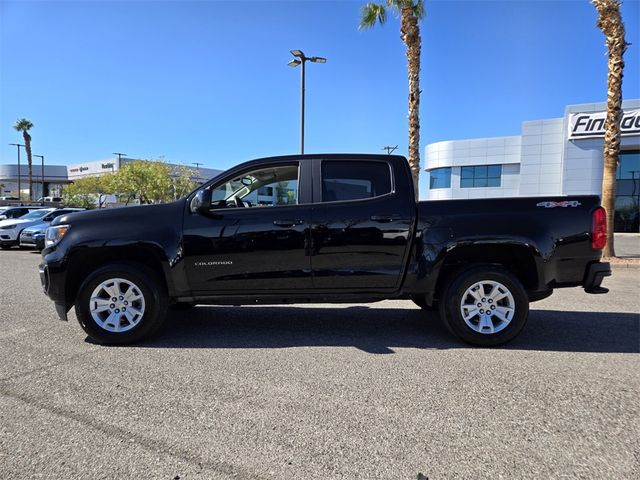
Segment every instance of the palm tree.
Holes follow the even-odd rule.
[[[418,181],[420,170],[420,154],[419,150],[420,130],[419,111],[420,91],[419,84],[420,64],[421,42],[419,22],[425,15],[423,0],[386,0],[384,4],[369,3],[362,7],[360,29],[371,28],[377,23],[384,24],[387,16],[386,10],[390,9],[399,14],[401,23],[401,38],[406,46],[406,54],[408,62],[408,77],[409,85],[408,108],[408,122],[409,132],[408,159],[413,177],[416,197],[418,197]]]
[[[33,190],[32,167],[32,161],[31,138],[30,134],[27,132],[33,127],[33,123],[25,118],[17,120],[17,121],[13,128],[19,132],[22,132],[25,146],[26,154],[27,152],[28,168],[29,196],[29,200],[33,200]],[[18,197],[22,197],[19,191],[18,193]]]
[[[624,65],[623,55],[626,50],[625,31],[620,12],[621,0],[591,0],[598,12],[598,19],[597,26],[601,29],[605,36],[608,54],[607,109],[605,125],[603,182],[602,191],[602,202],[607,214],[607,242],[602,254],[606,257],[611,257],[615,256],[613,231],[615,210],[616,176],[619,158],[620,144],[620,123],[622,115],[622,84]]]

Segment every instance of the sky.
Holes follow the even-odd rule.
[[[397,153],[407,155],[407,82],[405,48],[400,38],[398,19],[390,14],[386,24],[367,31],[357,29],[363,0],[317,1],[62,1],[0,0],[0,163],[16,163],[16,148],[7,144],[22,141],[12,126],[19,117],[32,120],[33,153],[45,155],[47,164],[72,164],[113,157],[115,151],[136,158],[161,158],[169,162],[189,164],[199,162],[210,168],[225,169],[251,158],[300,152],[300,68],[287,67],[291,48],[328,59],[326,64],[306,64],[306,152],[346,152],[383,153],[382,147],[399,145]],[[602,32],[596,28],[596,9],[586,0],[426,1],[426,18],[422,21],[421,118],[421,157],[426,144],[436,141],[519,134],[522,121],[563,116],[566,104],[601,102],[606,99],[606,50]],[[625,0],[622,12],[630,45],[625,56],[624,98],[640,98],[640,1]],[[422,173],[421,192],[427,176]]]

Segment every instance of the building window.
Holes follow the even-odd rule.
[[[257,194],[263,196],[269,196],[269,197],[273,196],[273,187],[262,187],[258,189]]]
[[[614,231],[619,232],[638,232],[639,228],[640,212],[640,151],[634,150],[632,151],[621,151],[619,157],[619,164],[616,179],[616,193],[615,206]]]
[[[450,188],[451,186],[451,168],[438,168],[429,171],[429,189]]]
[[[460,187],[463,188],[491,187],[501,187],[501,179],[502,165],[486,165],[484,166],[473,166],[461,167]]]

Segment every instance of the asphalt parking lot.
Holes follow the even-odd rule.
[[[51,302],[41,293],[36,269],[40,256],[28,251],[0,251],[0,469],[4,478],[313,479],[416,479],[419,472],[430,479],[469,478],[547,478],[640,479],[640,269],[619,269],[604,284],[612,289],[610,295],[587,295],[580,289],[558,291],[551,297],[533,305],[529,323],[519,338],[504,349],[472,349],[452,339],[435,318],[406,301],[388,301],[370,305],[259,307],[200,307],[187,314],[172,313],[160,335],[140,346],[102,347],[89,343],[71,311],[69,324],[57,320]]]

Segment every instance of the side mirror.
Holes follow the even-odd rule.
[[[198,191],[192,199],[190,205],[190,211],[193,213],[197,213],[203,215],[207,215],[210,213],[211,205],[211,193],[210,189],[203,189]]]

